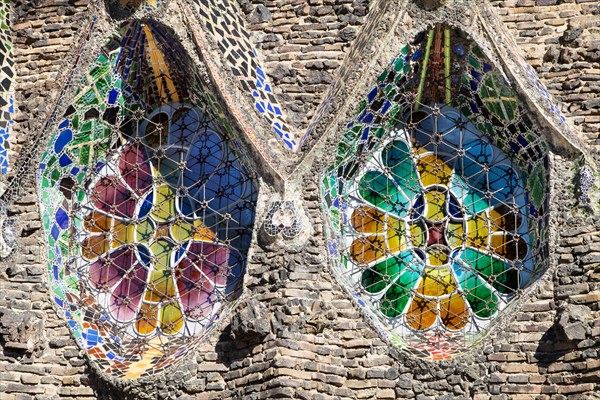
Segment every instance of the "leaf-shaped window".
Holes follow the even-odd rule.
[[[257,192],[250,172],[241,161],[241,147],[232,141],[227,122],[218,118],[219,112],[183,48],[165,28],[152,20],[130,22],[123,27],[121,41],[111,40],[79,84],[74,100],[68,107],[42,159],[39,176],[42,215],[47,238],[50,277],[54,299],[60,313],[66,317],[75,337],[87,352],[109,374],[120,379],[135,378],[160,371],[177,360],[208,334],[239,292],[251,238]]]
[[[542,274],[547,266],[547,183],[546,146],[502,72],[490,62],[478,46],[458,33],[439,27],[419,36],[413,46],[406,46],[388,69],[382,73],[357,116],[348,126],[334,163],[326,169],[322,187],[330,237],[330,253],[335,263],[334,272],[380,329],[392,342],[424,358],[443,359],[462,353],[481,338],[514,300]]]

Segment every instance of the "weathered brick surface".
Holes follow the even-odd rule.
[[[600,143],[600,43],[599,36],[600,4],[593,0],[570,0],[550,1],[493,0],[501,17],[516,38],[528,61],[535,69],[555,98],[563,102],[563,110],[572,124],[576,125],[587,142],[597,147]]]
[[[279,0],[275,1],[253,0],[237,0],[245,14],[250,28],[254,35],[254,42],[263,55],[269,75],[276,85],[275,89],[285,107],[289,113],[290,123],[301,131],[305,129],[313,114],[333,80],[335,74],[358,31],[364,22],[372,0]]]
[[[541,284],[524,299],[523,306],[485,341],[485,346],[460,359],[435,364],[419,361],[385,345],[329,274],[326,260],[317,183],[318,167],[305,177],[303,192],[307,213],[315,228],[305,247],[296,249],[255,249],[246,278],[247,290],[268,309],[269,331],[264,337],[232,337],[230,325],[166,375],[133,384],[116,384],[102,380],[90,367],[52,307],[45,274],[39,217],[33,182],[25,179],[22,193],[10,206],[9,213],[19,218],[21,230],[18,253],[0,264],[0,315],[3,352],[0,356],[0,391],[2,400],[20,399],[91,398],[255,399],[266,398],[331,399],[540,399],[594,399],[600,391],[600,218],[578,207],[572,180],[575,163],[555,156],[553,213],[558,239],[552,255],[555,264]],[[370,2],[354,0],[315,0],[239,1],[270,74],[300,128],[305,125],[331,79],[369,10]],[[596,0],[493,0],[494,5],[550,91],[563,102],[563,111],[592,149],[600,150],[600,72],[598,39],[600,6]],[[88,0],[40,2],[15,2],[15,56],[18,68],[16,124],[11,146],[15,161],[32,136],[38,135],[60,91],[57,81],[64,73],[85,25]],[[9,327],[37,327],[34,335],[14,336]]]

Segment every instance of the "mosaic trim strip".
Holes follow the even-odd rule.
[[[364,49],[372,47],[375,39],[377,30],[379,29],[385,17],[391,13],[395,13],[399,9],[389,9],[393,4],[389,2],[379,1],[370,3],[369,17],[364,25],[362,26],[360,35],[353,41],[350,51],[344,59],[355,61],[351,63],[344,62],[336,72],[334,81],[330,86],[321,103],[318,107],[313,118],[309,124],[301,139],[301,146],[303,151],[311,147],[316,139],[313,135],[319,124],[326,115],[329,108],[340,96],[340,94],[344,88],[348,89],[347,81],[348,82],[357,64],[368,63],[369,61],[364,58]]]
[[[490,4],[484,2],[476,6],[481,13],[479,17],[482,28],[487,31],[490,40],[496,43],[495,48],[503,49],[508,53],[502,58],[510,66],[515,78],[520,80],[528,94],[542,110],[559,134],[561,138],[546,136],[547,140],[561,147],[568,143],[567,149],[571,152],[581,152],[581,145],[573,129],[569,126],[556,101],[546,88],[533,68],[522,56],[518,51],[519,47],[515,40],[507,31],[495,10]]]
[[[269,123],[276,135],[282,140],[285,147],[293,152],[299,148],[298,140],[285,122],[286,118],[283,109],[276,99],[264,70],[259,64],[258,55],[250,42],[250,35],[244,26],[244,22],[237,13],[234,5],[227,0],[212,1],[204,0],[194,0],[195,9],[208,32],[216,42],[223,56],[229,63],[232,73],[239,81],[244,91],[251,94],[254,99],[256,109]]]
[[[413,45],[407,46],[381,75],[342,137],[335,162],[326,169],[322,183],[323,205],[328,228],[330,256],[334,264],[333,271],[386,338],[419,357],[435,360],[453,357],[464,353],[481,340],[498,319],[521,294],[541,276],[548,266],[547,163],[547,146],[529,120],[528,113],[503,75],[484,55],[477,45],[464,39],[461,33],[440,26],[417,36]]]
[[[96,60],[77,84],[77,92],[52,136],[41,162],[38,179],[43,226],[46,234],[48,266],[53,299],[60,314],[66,318],[74,338],[106,374],[118,379],[134,379],[158,373],[178,361],[210,333],[223,315],[231,309],[239,292],[251,238],[257,194],[252,175],[241,162],[239,145],[230,139],[232,133],[227,122],[219,119],[219,110],[180,43],[175,40],[173,33],[152,19],[126,23],[119,34],[107,42]]]
[[[9,22],[10,1],[0,1],[0,67],[2,79],[0,81],[0,174],[6,174],[9,166],[8,155],[8,151],[6,147],[9,136],[10,128],[13,123],[12,116],[14,112],[14,105],[13,82],[15,76],[14,65],[14,61],[12,57],[12,42],[10,32]]]

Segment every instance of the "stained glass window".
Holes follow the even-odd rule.
[[[206,337],[239,293],[251,237],[257,193],[252,174],[243,158],[242,148],[234,139],[235,133],[222,115],[186,53],[171,32],[152,19],[126,23],[117,37],[110,39],[80,81],[73,84],[74,98],[66,107],[41,162],[39,176],[42,214],[48,248],[48,266],[54,300],[60,313],[66,317],[75,337],[90,356],[110,375],[123,379],[145,376],[159,371],[172,364]]]
[[[384,335],[393,343],[426,359],[444,359],[463,353],[477,343],[508,308],[547,269],[547,148],[507,79],[477,45],[460,33],[440,26],[417,36],[413,44],[404,47],[401,53],[381,75],[354,120],[350,122],[339,146],[336,161],[326,169],[322,185],[325,211],[329,232],[329,250],[334,263],[333,271]]]

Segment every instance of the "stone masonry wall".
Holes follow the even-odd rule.
[[[304,248],[284,249],[256,247],[250,259],[246,281],[247,296],[220,335],[213,337],[166,376],[128,384],[104,381],[89,364],[52,308],[42,257],[42,235],[33,180],[25,179],[23,191],[9,209],[9,216],[17,217],[21,230],[16,254],[0,262],[0,396],[1,400],[122,398],[227,399],[289,398],[308,399],[493,399],[586,400],[600,397],[600,218],[578,205],[573,177],[579,165],[554,155],[553,166],[555,265],[532,293],[523,299],[523,307],[487,338],[483,347],[464,357],[434,364],[417,360],[385,345],[328,272],[317,179],[323,165],[316,165],[304,178],[303,197],[313,232]],[[563,111],[600,160],[600,5],[597,0],[494,0],[495,6],[552,95],[563,101]],[[370,2],[345,0],[238,1],[260,48],[271,50],[266,58],[270,76],[277,82],[283,97],[297,115],[297,127],[307,124],[304,105],[318,102],[354,35],[364,20]],[[14,2],[15,57],[18,71],[16,124],[13,133],[13,163],[31,135],[39,135],[60,91],[57,79],[64,76],[87,20],[88,0]]]
[[[237,0],[245,13],[249,28],[253,32],[257,49],[261,50],[266,61],[265,65],[276,88],[276,93],[281,96],[282,103],[288,110],[290,122],[297,130],[304,131],[332,81],[336,70],[340,65],[352,41],[365,20],[371,0],[280,0],[276,1],[254,0]]]
[[[596,0],[495,0],[491,2],[497,6],[498,12],[509,29],[515,36],[528,61],[534,67],[548,89],[556,98],[564,103],[563,111],[568,117],[572,125],[576,126],[586,141],[597,149],[600,141],[600,3]]]

